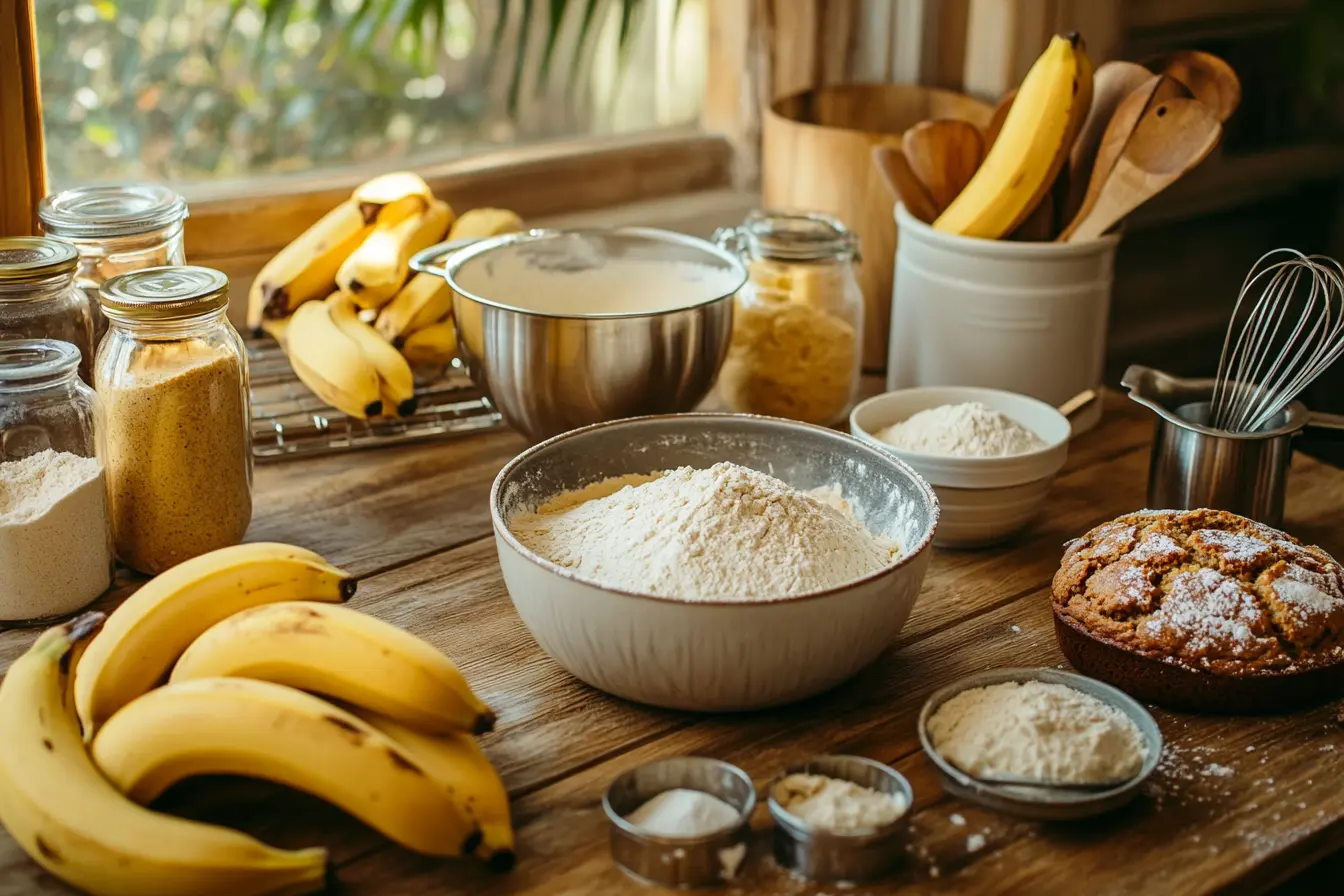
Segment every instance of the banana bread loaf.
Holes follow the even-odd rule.
[[[1344,662],[1344,570],[1328,553],[1277,530],[1229,512],[1212,510],[1141,511],[1116,518],[1070,543],[1053,582],[1055,612],[1081,625],[1095,638],[1133,652],[1192,670],[1232,676],[1298,672]]]

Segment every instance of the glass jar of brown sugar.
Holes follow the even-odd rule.
[[[204,267],[182,266],[146,269],[112,278],[102,287],[101,302],[110,327],[99,349],[94,380],[106,412],[106,464],[117,558],[142,573],[155,574],[192,557],[240,542],[250,522],[252,465],[248,368],[242,339],[227,319],[228,281],[223,273]]]
[[[150,267],[184,264],[185,260],[183,233],[188,210],[185,200],[174,191],[160,184],[128,184],[73,188],[44,198],[39,205],[38,216],[44,232],[73,244],[79,255],[75,284],[84,291],[92,310],[96,340],[100,340],[107,327],[99,309],[99,288],[112,276]]]
[[[66,242],[46,237],[0,237],[0,338],[9,337],[58,340],[74,345],[80,353],[79,374],[86,383],[92,383],[91,370],[96,345],[91,311],[84,294],[73,284],[78,257],[75,248]]]

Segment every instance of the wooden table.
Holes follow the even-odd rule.
[[[513,874],[495,877],[473,863],[433,861],[402,850],[318,800],[244,780],[188,782],[164,798],[172,810],[241,827],[279,846],[329,845],[346,892],[379,894],[535,894],[549,896],[652,892],[626,878],[611,862],[600,797],[614,775],[653,758],[698,752],[739,764],[761,783],[787,763],[823,751],[861,753],[895,765],[916,790],[911,853],[901,872],[880,885],[844,889],[844,893],[1182,893],[1263,891],[1344,846],[1344,724],[1338,704],[1273,718],[1205,718],[1156,712],[1169,752],[1135,804],[1103,820],[1057,825],[1028,823],[946,797],[915,738],[915,715],[931,690],[985,667],[1063,664],[1053,636],[1048,586],[1064,541],[1122,512],[1142,507],[1151,419],[1130,402],[1108,394],[1105,422],[1076,442],[1046,512],[1029,531],[994,551],[938,552],[912,617],[893,650],[851,682],[826,695],[780,711],[716,717],[650,709],[613,699],[576,681],[545,656],[527,633],[508,599],[496,561],[486,496],[497,469],[525,446],[521,437],[501,430],[454,441],[259,467],[256,512],[249,539],[290,541],[316,549],[361,577],[353,605],[422,635],[457,659],[477,691],[501,714],[498,730],[482,739],[513,795],[521,858]],[[1344,557],[1344,473],[1299,456],[1291,477],[1287,530]],[[769,822],[761,816],[750,859],[730,893],[837,894],[842,890],[790,878],[769,860]],[[67,892],[0,834],[0,893]],[[32,631],[0,631],[0,669],[28,646]],[[126,593],[124,587],[102,602],[108,610]]]

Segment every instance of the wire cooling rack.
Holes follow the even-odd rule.
[[[418,407],[414,415],[405,418],[362,420],[353,418],[327,405],[298,380],[279,345],[267,339],[248,339],[247,343],[251,388],[253,456],[262,461],[335,453],[465,434],[501,426],[503,420],[480,390],[474,386],[457,360],[436,382],[417,388]]]

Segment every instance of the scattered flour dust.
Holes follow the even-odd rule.
[[[628,591],[687,600],[755,601],[803,594],[839,585],[883,569],[900,553],[897,544],[867,531],[855,518],[835,488],[819,490],[818,496],[802,492],[769,475],[728,462],[705,469],[681,468],[658,474],[630,475],[607,480],[559,496],[531,512],[519,513],[508,522],[511,532],[527,549],[596,583]]]
[[[1101,700],[1063,685],[1036,681],[1004,683],[963,691],[942,704],[927,724],[933,745],[945,759],[973,776],[1019,776],[1036,780],[1087,783],[1130,778],[1140,773],[1148,748],[1136,724],[1124,713]]]
[[[1026,453],[1044,448],[1046,444],[1040,437],[1004,414],[980,402],[968,402],[954,405],[945,405],[921,411],[876,433],[878,439],[897,448],[923,454],[957,457],[1000,457]]]

